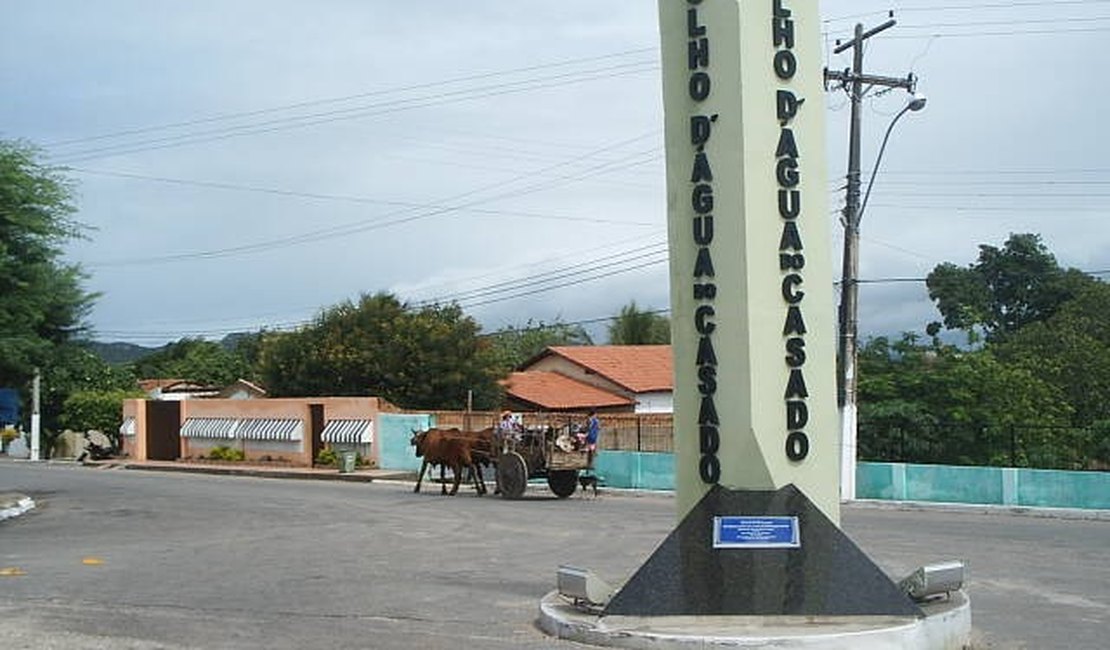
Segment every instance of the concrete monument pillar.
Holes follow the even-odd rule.
[[[826,181],[823,73],[818,6],[813,0],[660,0],[668,184],[667,189],[671,269],[672,342],[675,356],[675,396],[676,474],[680,519],[715,485],[738,490],[775,490],[793,483],[834,523],[839,521],[839,433],[836,416],[834,299]]]

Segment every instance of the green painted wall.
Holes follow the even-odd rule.
[[[1110,472],[1071,472],[1044,470],[1017,469],[1017,499],[1019,505],[1049,507],[1110,509]]]
[[[1078,472],[987,467],[973,467],[860,462],[857,467],[857,497],[861,499],[1092,509],[1110,509],[1110,472]],[[602,450],[595,461],[596,472],[608,487],[650,490],[674,490],[674,454]],[[433,417],[426,415],[381,414],[379,418],[378,440],[382,468],[417,471],[421,465],[409,443],[413,431],[425,429],[433,425]]]
[[[595,460],[595,472],[603,481],[606,486],[636,489],[655,490],[674,490],[674,454],[618,451],[608,451],[602,450]]]
[[[1110,509],[1110,473],[987,467],[966,467],[888,463],[859,463],[857,475],[857,497],[861,499],[895,500],[1042,507]]]
[[[410,442],[413,432],[425,430],[432,426],[432,416],[428,415],[397,414],[381,413],[378,418],[379,466],[389,469],[419,471],[422,459],[416,457]]]

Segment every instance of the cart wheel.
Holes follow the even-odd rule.
[[[498,457],[497,468],[497,478],[502,497],[508,499],[518,499],[524,494],[528,478],[528,468],[522,456],[515,452],[508,452]]]
[[[578,470],[558,470],[556,471],[549,471],[548,478],[548,486],[555,495],[560,498],[566,498],[572,495],[576,491],[578,476]]]

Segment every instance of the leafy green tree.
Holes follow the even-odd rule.
[[[83,330],[83,321],[96,297],[82,289],[80,267],[62,262],[62,250],[65,243],[81,236],[82,227],[70,217],[74,211],[72,184],[58,172],[40,163],[38,151],[25,143],[0,141],[0,386],[26,386],[36,366],[45,367],[56,348],[76,338]]]
[[[410,308],[390,294],[363,295],[357,303],[348,301],[324,310],[312,324],[296,332],[266,334],[262,344],[261,371],[265,385],[273,396],[375,395],[407,408],[454,409],[465,407],[468,391],[472,391],[476,409],[496,408],[500,401],[500,389],[496,381],[502,376],[490,340],[479,335],[480,326],[456,305]]]
[[[119,430],[123,401],[132,398],[140,398],[145,395],[136,389],[126,390],[117,389],[115,390],[83,390],[72,393],[64,400],[60,421],[65,428],[75,431],[97,430],[108,436],[116,449],[120,448]]]
[[[507,372],[517,368],[550,346],[569,346],[592,345],[592,341],[587,331],[580,325],[571,325],[558,320],[550,324],[542,322],[536,323],[530,320],[522,327],[508,327],[497,331],[489,336],[498,365]]]
[[[42,369],[43,374],[41,403],[42,423],[42,435],[41,442],[45,456],[49,455],[56,439],[63,429],[75,425],[80,426],[67,411],[67,400],[76,393],[123,392],[136,391],[136,380],[128,369],[111,366],[82,344],[71,343],[54,347]],[[121,411],[117,403],[115,418],[117,428]]]
[[[614,318],[608,327],[609,342],[614,345],[641,345],[666,344],[670,342],[670,325],[668,319],[653,311],[639,309],[634,301],[621,308],[619,315]]]
[[[894,343],[882,337],[868,341],[860,351],[860,445],[862,458],[877,458],[910,455],[914,460],[963,464],[1008,464],[1011,460],[1011,437],[1016,427],[1066,428],[1071,410],[1056,387],[1040,379],[1026,369],[1001,362],[989,349],[967,351],[951,346],[920,345],[911,333]],[[1071,452],[1062,444],[1050,460],[1057,465],[1070,464]]]
[[[1039,379],[1057,387],[1073,411],[1073,425],[1086,427],[1103,420],[1110,420],[1110,402],[1106,398],[1110,393],[1110,286],[1096,281],[1077,293],[1074,299],[1062,304],[1057,311],[1045,320],[1027,325],[994,347],[999,357],[1007,363],[1022,368]]]
[[[242,355],[227,349],[222,344],[197,338],[183,338],[137,361],[133,365],[135,374],[141,378],[175,378],[205,385],[222,386],[252,375],[252,370],[246,359]]]
[[[1002,339],[1031,323],[1045,320],[1095,280],[1075,269],[1062,269],[1037,234],[1012,234],[1001,248],[981,244],[977,262],[964,268],[948,263],[940,264],[928,275],[927,282],[930,298],[935,302],[947,328],[970,331],[979,327],[985,332],[988,341]]]

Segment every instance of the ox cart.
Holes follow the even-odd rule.
[[[552,492],[560,498],[567,498],[574,493],[578,484],[580,472],[588,472],[593,470],[594,453],[584,448],[572,424],[564,427],[545,426],[528,428],[510,433],[495,432],[494,445],[496,452],[496,477],[501,496],[510,499],[521,498],[530,479],[545,479]]]

